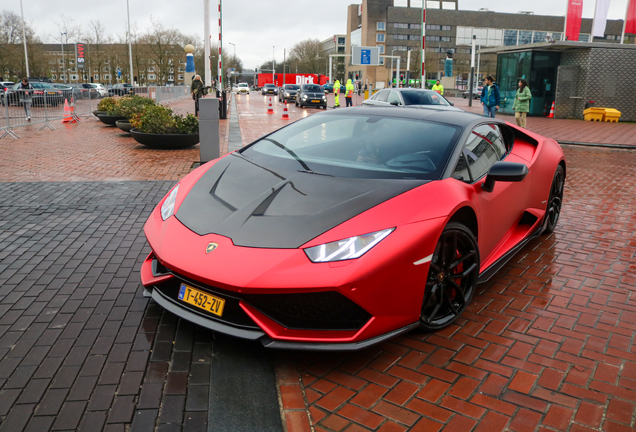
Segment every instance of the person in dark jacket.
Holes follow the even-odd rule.
[[[24,108],[27,120],[29,123],[31,120],[31,110],[32,98],[34,87],[29,83],[28,78],[24,77],[22,81],[18,86],[20,102],[21,102]]]
[[[488,75],[485,80],[481,96],[481,101],[484,111],[484,116],[494,118],[497,110],[499,109],[500,101],[500,94],[498,86],[494,82],[493,76]]]
[[[198,118],[199,106],[199,99],[205,95],[205,88],[204,84],[201,79],[200,75],[197,74],[192,82],[191,88],[191,92],[193,99],[195,102],[195,114]]]

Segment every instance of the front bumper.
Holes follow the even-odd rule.
[[[142,265],[141,274],[142,283],[158,303],[178,316],[210,329],[238,337],[260,341],[266,347],[320,350],[355,350],[380,342],[417,327],[423,295],[423,282],[428,274],[428,264],[413,266],[414,262],[433,252],[421,246],[429,244],[433,249],[444,221],[434,220],[410,224],[400,227],[360,259],[341,262],[311,263],[301,249],[264,249],[235,246],[229,238],[214,234],[199,236],[191,232],[173,216],[163,222],[157,208],[143,228],[153,251]],[[177,294],[181,283],[226,300],[222,318],[179,299]],[[206,246],[213,241],[219,245],[213,253],[205,254]]]

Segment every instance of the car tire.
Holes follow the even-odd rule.
[[[558,223],[559,217],[561,212],[565,178],[565,173],[562,165],[559,165],[556,170],[553,179],[550,190],[549,200],[546,209],[546,227],[544,231],[545,234],[549,234],[554,231]]]
[[[299,107],[299,104],[297,100],[295,103],[296,108],[297,107]]]
[[[425,283],[424,295],[420,315],[420,327],[427,331],[436,331],[449,325],[457,319],[470,303],[475,293],[479,274],[479,251],[477,242],[471,230],[461,223],[451,222],[444,228],[433,253]]]
[[[462,96],[463,99],[467,99],[467,97],[464,93]]]

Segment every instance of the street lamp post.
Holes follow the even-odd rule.
[[[233,66],[236,67],[236,45],[233,43],[229,42],[227,43],[231,45],[234,47]],[[236,86],[236,70],[234,70],[234,83]]]
[[[472,106],[474,82],[475,64],[476,37],[476,35],[473,35],[472,38],[471,61],[471,67],[469,83],[469,87],[468,106]]]
[[[64,81],[66,84],[67,80],[67,74],[65,68],[65,62],[64,47],[63,36],[68,34],[66,32],[62,32],[64,33],[61,33],[61,42],[63,66],[62,68],[64,73],[65,78]]]
[[[134,85],[133,67],[132,54],[131,40],[130,25],[129,1],[130,0],[127,0],[127,5],[128,27],[128,38],[129,52],[130,74],[129,79],[131,86]]]
[[[393,57],[395,49],[393,49],[391,53],[392,58],[391,59],[391,66],[390,71],[391,69],[390,76],[390,80],[389,87],[392,87],[393,85],[393,67],[394,61]]]
[[[22,3],[22,0],[20,0],[21,13],[22,21],[22,26],[23,40],[25,53],[26,75],[28,78],[30,74],[29,71],[28,53],[27,49],[26,34],[24,18]]]

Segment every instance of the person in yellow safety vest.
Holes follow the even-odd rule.
[[[333,88],[335,101],[334,108],[340,107],[339,98],[340,88],[341,86],[339,80],[335,80]]]
[[[345,92],[346,107],[353,106],[352,103],[352,98],[354,91],[354,86],[351,80],[352,79],[348,79],[346,86]]]
[[[444,94],[444,88],[441,84],[439,80],[437,80],[435,85],[433,85],[432,90],[437,92],[442,95]]]

